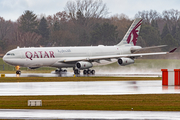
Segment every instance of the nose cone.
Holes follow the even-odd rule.
[[[4,54],[3,59],[4,62],[9,64],[9,60],[7,56],[5,55]]]
[[[10,60],[8,56],[4,55],[3,57],[3,61],[6,63],[11,65],[12,64],[12,60],[11,59]]]
[[[6,62],[7,62],[6,55],[3,56],[3,61]]]

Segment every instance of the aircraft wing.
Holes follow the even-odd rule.
[[[98,60],[109,59],[117,59],[123,57],[139,57],[144,56],[155,55],[159,55],[172,53],[178,48],[174,48],[174,49],[168,52],[162,52],[148,53],[144,53],[134,54],[130,54],[116,55],[101,56],[89,57],[84,57],[74,58],[76,59],[72,58],[65,58],[60,60],[59,62],[69,62],[84,61]]]
[[[136,53],[143,50],[153,49],[157,48],[166,47],[168,45],[161,45],[157,46],[145,47],[137,49],[131,49],[132,54],[133,53]]]

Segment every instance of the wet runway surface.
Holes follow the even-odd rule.
[[[36,82],[4,83],[0,83],[0,96],[6,96],[11,95],[9,96],[26,95],[114,95],[137,94],[169,94],[171,93],[176,94],[180,94],[180,86],[162,86],[162,80],[156,81],[99,81],[93,82],[95,81],[85,82],[81,81],[77,82]],[[174,112],[168,111],[170,112],[142,111],[103,111],[81,110],[45,110],[23,109],[0,109],[0,119],[99,119],[133,119],[131,120],[138,119],[153,119],[160,120],[164,119],[169,120],[171,119],[178,120],[180,119],[180,112]],[[23,74],[19,77],[72,77],[74,74],[63,74],[60,76],[56,74],[37,74],[31,73],[33,74]],[[128,74],[110,74],[106,76],[125,76]],[[6,74],[6,77],[16,77],[15,74]],[[151,77],[153,76],[156,77],[160,74],[147,74]],[[140,76],[146,76],[146,74],[137,74]],[[130,76],[138,76],[134,74],[129,75]],[[104,74],[98,76],[103,76]]]
[[[94,75],[84,75],[81,73],[82,74],[78,75],[79,77],[90,76],[104,76],[102,77],[106,76],[119,77],[161,77],[161,73],[127,73],[129,74],[123,73],[97,73]],[[19,76],[18,77],[72,77],[74,76],[73,72],[69,72],[60,74],[54,74],[54,72],[50,73],[23,73]],[[15,74],[5,74],[6,77],[16,77],[18,76]]]
[[[87,110],[89,111],[83,110],[42,110],[24,109],[25,110],[19,109],[0,109],[0,119],[130,119],[137,120],[141,119],[162,120],[179,120],[180,118],[180,112],[164,112],[146,111],[95,111]]]
[[[85,82],[81,81],[79,82],[35,82],[5,83],[0,83],[0,94],[1,96],[14,95],[61,95],[114,95],[133,94],[161,94],[176,93],[180,93],[180,86],[162,86],[162,82],[160,81],[93,81]]]

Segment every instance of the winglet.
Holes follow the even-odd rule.
[[[177,48],[175,48],[170,51],[169,52],[169,53],[173,53]]]

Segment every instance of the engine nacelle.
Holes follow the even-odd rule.
[[[118,60],[118,64],[122,66],[129,65],[129,64],[133,64],[134,62],[134,60],[130,58],[119,58]]]
[[[79,69],[87,69],[92,67],[94,65],[92,63],[83,61],[78,62],[76,63],[76,67]]]

